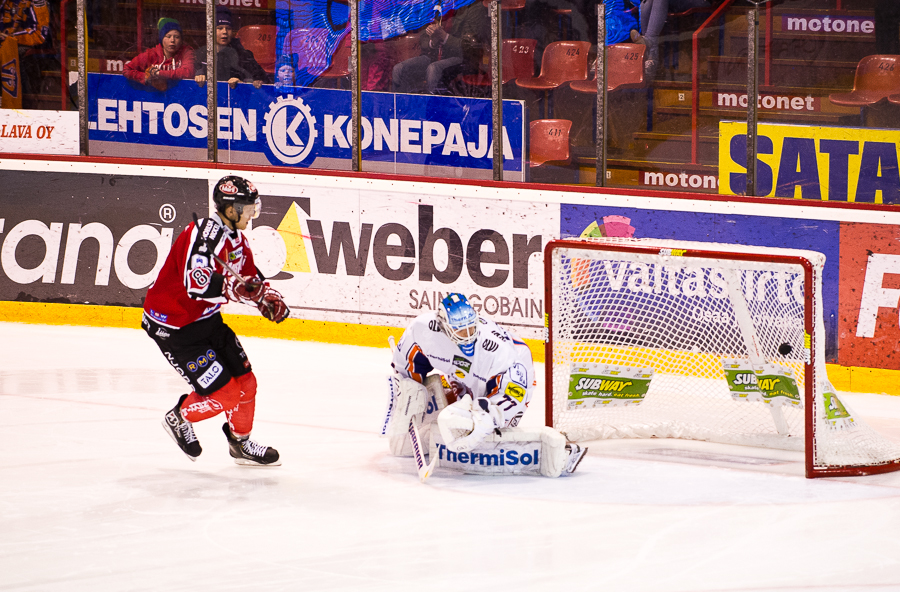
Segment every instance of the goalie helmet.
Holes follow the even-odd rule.
[[[462,352],[468,356],[474,355],[475,344],[478,334],[478,315],[462,294],[456,293],[451,293],[441,301],[437,314],[438,319],[444,332],[453,342],[457,344]]]
[[[253,219],[259,216],[261,204],[256,188],[251,182],[239,176],[229,175],[221,179],[217,182],[213,192],[213,200],[217,210],[223,214],[227,206],[234,206],[239,218],[245,206],[254,205],[255,209]]]

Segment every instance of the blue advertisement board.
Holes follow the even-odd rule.
[[[349,90],[263,86],[258,89],[243,83],[232,89],[225,83],[218,83],[218,128],[219,150],[262,155],[273,165],[304,167],[314,166],[316,159],[350,159],[351,94]],[[361,103],[363,160],[415,165],[492,170],[492,112],[491,99],[364,92]],[[206,88],[185,79],[161,93],[117,75],[89,74],[89,140],[139,145],[205,149],[207,140]],[[524,141],[524,107],[521,101],[504,101],[504,171],[523,171]]]
[[[728,214],[718,214],[562,204],[560,215],[560,234],[562,238],[578,237],[593,224],[597,225],[596,231],[605,236],[632,236],[636,238],[649,238],[728,243],[783,248],[806,249],[825,253],[826,261],[823,276],[823,305],[826,334],[826,357],[829,362],[835,361],[837,353],[837,328],[839,297],[840,237],[840,223],[835,221],[812,220]]]

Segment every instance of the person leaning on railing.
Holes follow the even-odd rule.
[[[157,24],[160,42],[157,46],[151,48],[125,63],[123,73],[126,78],[165,91],[168,87],[169,83],[194,76],[194,51],[183,43],[182,29],[178,21],[170,18],[161,18]]]
[[[234,39],[231,15],[226,11],[220,11],[217,16],[215,39],[216,43],[216,81],[227,82],[234,89],[239,82],[253,83],[256,88],[260,87],[263,82],[262,78],[255,79],[249,72],[240,65],[240,57],[235,49],[228,44]],[[204,45],[198,51],[196,62],[195,81],[201,86],[205,84],[207,76],[207,49]]]

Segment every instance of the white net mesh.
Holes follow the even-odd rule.
[[[816,467],[880,465],[900,459],[900,447],[880,436],[860,420],[834,394],[825,372],[820,276],[825,257],[817,252],[675,241],[602,238],[584,240],[577,246],[551,249],[551,286],[552,394],[548,397],[554,425],[574,441],[617,437],[672,437],[797,450],[805,449],[805,401],[814,401],[814,463]],[[801,258],[812,264],[813,298],[806,298],[804,287],[805,270]],[[805,318],[807,302],[815,303],[812,316]],[[806,372],[809,359],[817,362]]]

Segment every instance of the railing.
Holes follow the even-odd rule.
[[[691,141],[691,164],[699,164],[699,37],[706,27],[713,21],[729,6],[735,1],[733,0],[725,0],[696,31],[692,34],[692,103],[691,120],[692,124]]]

